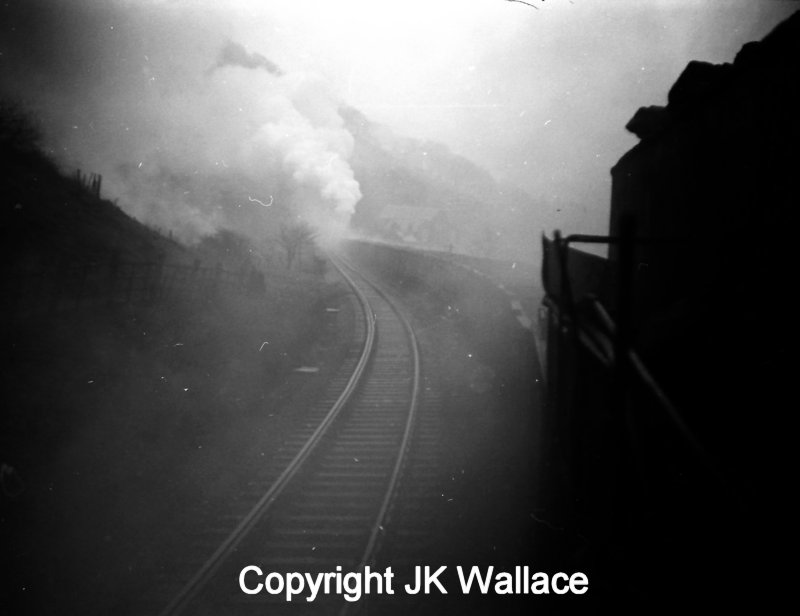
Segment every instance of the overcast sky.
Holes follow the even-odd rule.
[[[213,88],[199,84],[219,62],[221,50],[231,41],[263,59],[264,75],[247,83],[268,89],[277,81],[311,81],[329,100],[343,100],[402,135],[439,141],[534,195],[578,203],[564,211],[574,218],[564,225],[599,232],[608,214],[609,168],[636,140],[623,127],[639,106],[665,103],[667,91],[689,60],[731,61],[744,42],[761,38],[799,6],[796,2],[775,0],[531,0],[538,10],[520,3],[495,0],[9,0],[3,3],[0,48],[0,84],[4,92],[34,103],[46,118],[50,137],[62,156],[79,165],[81,156],[100,166],[110,150],[141,153],[171,125],[197,133],[214,120],[212,97],[250,100],[237,81],[220,80]],[[159,89],[159,99],[138,96],[155,83]],[[347,145],[338,134],[334,151],[346,158]],[[123,131],[136,131],[138,140],[122,141]],[[197,146],[186,140],[184,155],[190,158]],[[200,91],[206,99],[200,109],[193,103]],[[225,125],[227,134],[239,129]],[[297,107],[297,96],[287,95]]]

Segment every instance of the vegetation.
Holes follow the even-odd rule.
[[[302,253],[305,248],[311,246],[316,236],[316,234],[306,222],[298,221],[291,224],[282,225],[278,241],[286,254],[286,268],[290,270],[297,259]]]
[[[64,173],[38,149],[41,139],[34,120],[17,106],[3,104],[0,135],[4,172],[0,179],[0,241],[3,247],[0,262],[0,335],[5,350],[1,370],[4,412],[0,417],[0,473],[23,482],[24,490],[0,491],[0,541],[14,557],[7,570],[0,570],[9,592],[23,587],[44,604],[27,606],[24,613],[112,613],[121,588],[131,588],[140,565],[159,557],[161,540],[185,523],[186,512],[198,509],[212,493],[225,494],[224,483],[236,481],[219,470],[252,450],[252,441],[259,440],[261,456],[270,438],[270,397],[293,367],[306,362],[321,328],[324,303],[339,287],[323,284],[318,271],[272,267],[250,240],[224,229],[193,247],[184,246],[142,224],[99,195],[99,175]],[[81,264],[81,271],[113,272],[124,281],[120,266],[166,264],[165,271],[240,271],[248,274],[244,285],[221,287],[215,292],[172,284],[173,293],[152,293],[153,301],[132,301],[125,293],[85,294],[79,303],[68,293],[57,303],[41,303],[45,289],[64,289],[64,264]],[[303,226],[291,229],[293,260],[313,236]],[[14,604],[6,595],[0,590],[0,604]],[[262,433],[246,428],[261,421]],[[98,276],[97,285],[114,278]]]

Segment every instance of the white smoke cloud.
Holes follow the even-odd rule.
[[[259,49],[249,49],[234,38],[236,28],[226,22],[224,11],[196,11],[190,4],[110,2],[106,4],[77,0],[67,5],[54,5],[44,0],[32,0],[45,16],[58,7],[59,21],[71,23],[72,29],[61,28],[53,17],[43,19],[32,13],[27,41],[20,37],[18,48],[5,49],[8,67],[18,57],[21,69],[4,76],[3,90],[22,90],[44,117],[47,136],[55,156],[65,165],[103,174],[106,196],[119,199],[119,205],[140,219],[192,239],[228,227],[266,235],[287,218],[299,214],[321,226],[329,220],[346,224],[361,194],[349,162],[354,142],[338,113],[339,102],[321,76],[282,68]],[[39,46],[34,54],[23,45]],[[267,209],[257,201],[275,203]]]
[[[323,82],[317,79],[303,78],[292,86],[292,94],[277,101],[275,107],[283,107],[278,117],[262,126],[258,135],[281,154],[284,167],[298,183],[317,188],[322,199],[331,204],[338,215],[350,216],[354,213],[356,204],[361,197],[360,189],[348,161],[353,151],[353,137],[343,126],[343,121],[337,110],[336,102]]]

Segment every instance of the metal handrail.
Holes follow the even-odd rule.
[[[658,402],[674,425],[698,455],[710,462],[711,457],[702,445],[699,440],[686,423],[678,410],[656,380],[636,351],[631,348],[627,348],[627,358],[635,373]],[[604,307],[597,299],[593,299],[591,304],[603,324],[613,337],[616,330],[616,325]],[[616,356],[612,360],[616,362]]]
[[[630,217],[623,221],[622,234],[617,236],[605,236],[582,234],[572,234],[563,238],[557,230],[554,234],[554,244],[559,266],[561,302],[553,302],[560,313],[563,308],[571,321],[575,339],[605,366],[616,370],[617,386],[624,391],[627,375],[634,374],[656,400],[674,426],[691,448],[716,475],[716,464],[681,415],[677,408],[649,370],[641,358],[631,345],[630,316],[630,303],[632,299],[632,246],[664,243],[680,245],[687,242],[678,239],[634,237],[634,221]],[[568,270],[568,248],[571,243],[603,244],[620,246],[619,312],[622,325],[614,321],[606,309],[596,297],[590,303],[606,332],[599,331],[589,324],[580,322],[573,297]],[[603,341],[603,333],[609,338]]]

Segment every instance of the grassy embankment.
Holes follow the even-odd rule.
[[[225,474],[214,471],[248,450],[248,423],[270,411],[269,393],[289,369],[303,362],[320,330],[322,306],[338,289],[324,282],[318,271],[286,271],[283,265],[254,261],[252,246],[227,236],[190,249],[138,223],[75,178],[67,178],[37,152],[4,152],[2,184],[2,336],[5,350],[2,369],[4,409],[0,423],[0,462],[13,467],[23,483],[9,482],[0,502],[0,537],[10,548],[3,557],[10,570],[3,573],[11,594],[2,601],[25,601],[27,614],[77,606],[89,612],[109,606],[116,587],[159,547],[157,535],[178,528],[188,508],[197,508],[215,492],[224,493]],[[257,272],[264,280],[265,293],[246,285],[214,291],[182,288],[141,301],[126,301],[124,284],[102,292],[110,277],[87,275],[82,293],[63,281],[73,263],[92,272],[110,268],[109,259],[121,262],[191,264]]]

